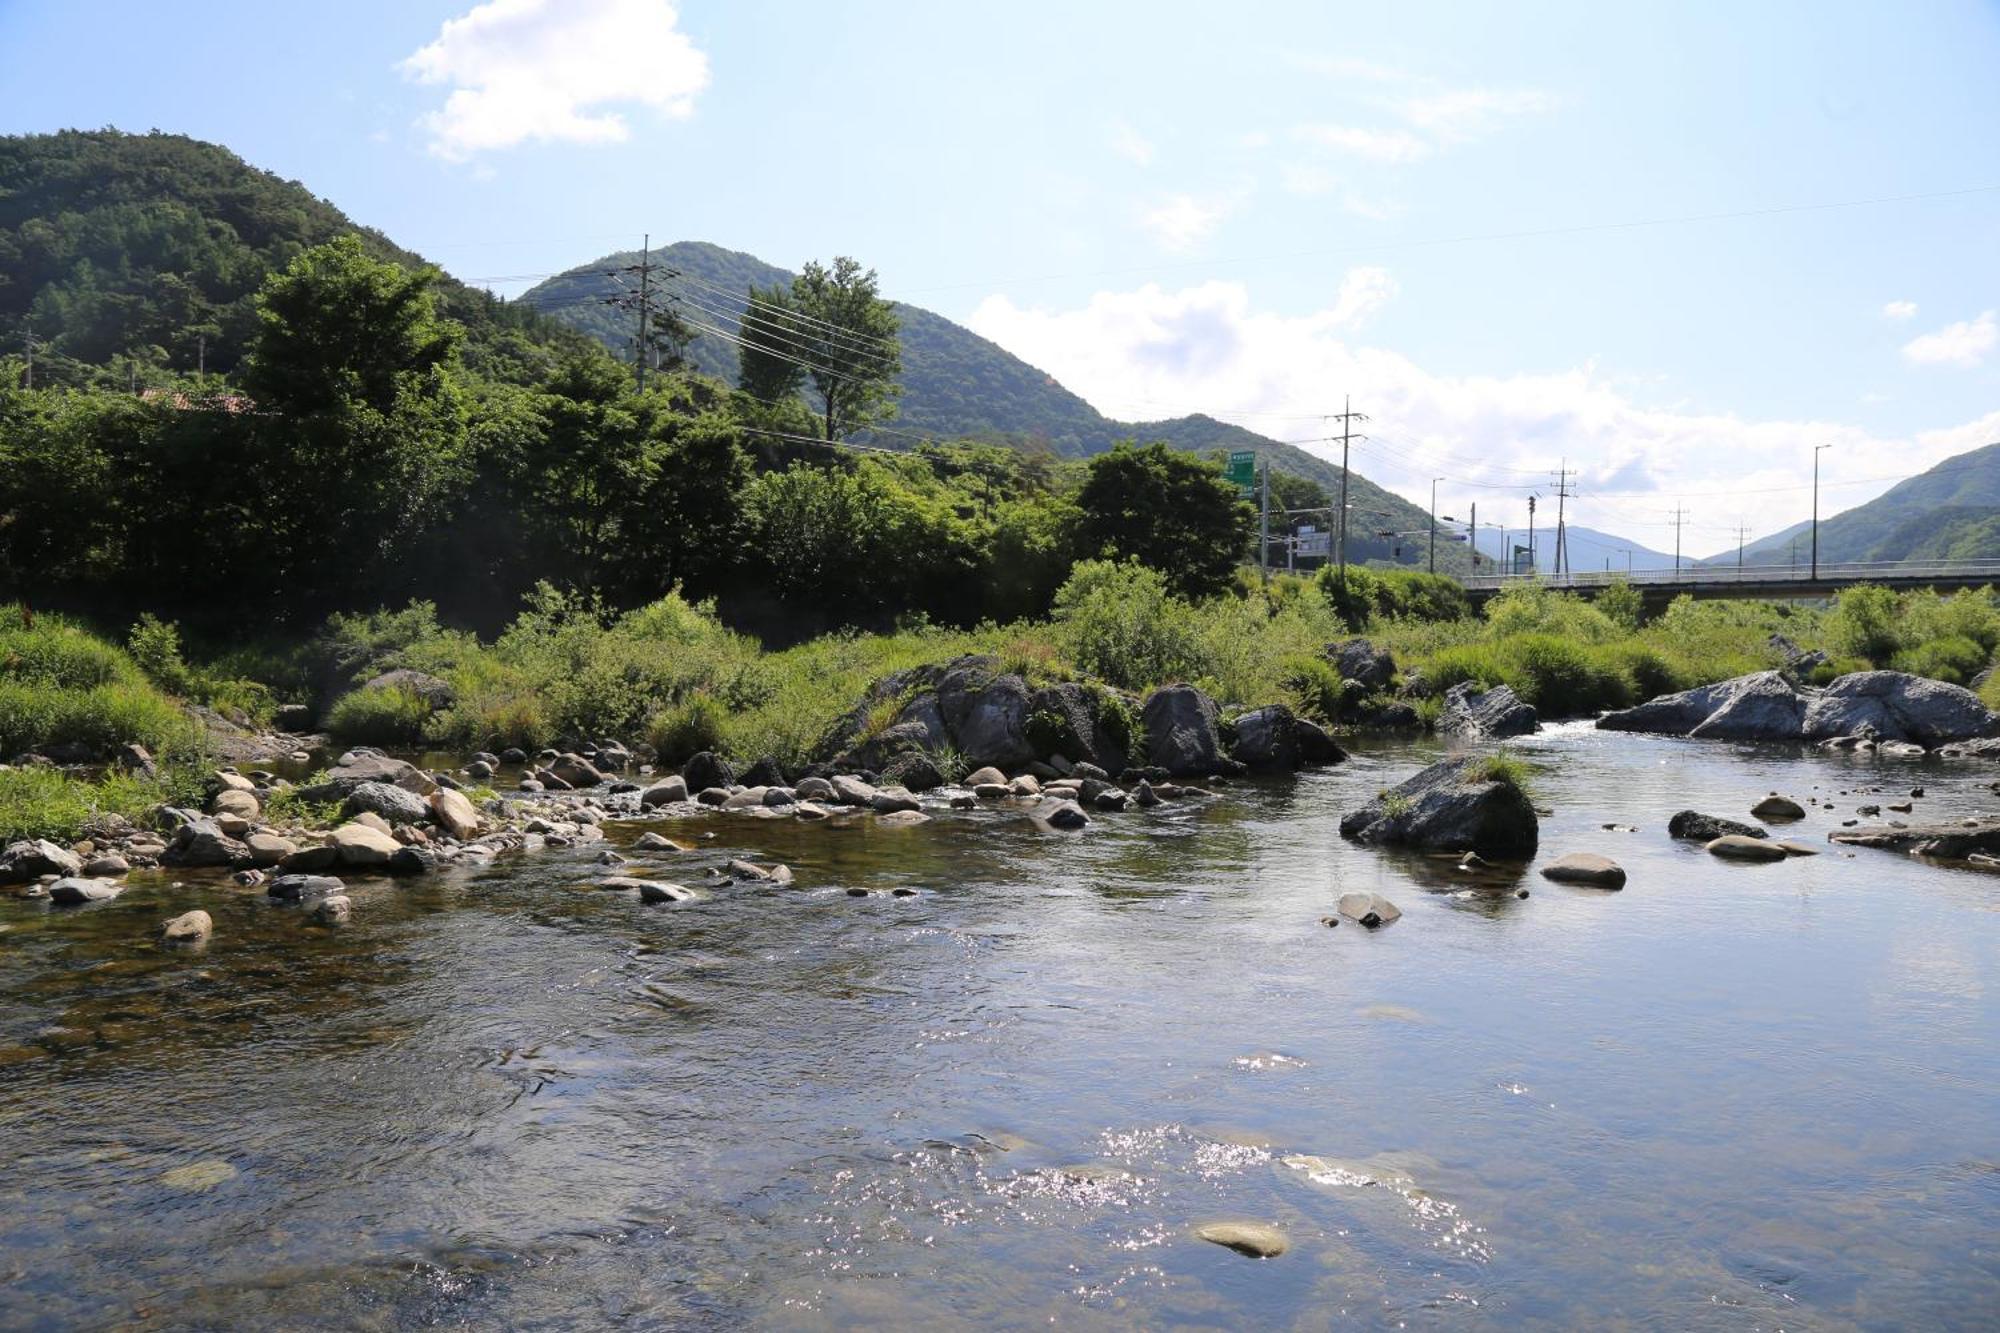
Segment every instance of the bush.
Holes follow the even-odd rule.
[[[1343,574],[1337,565],[1323,566],[1316,578],[1327,603],[1349,631],[1359,631],[1380,620],[1448,621],[1471,617],[1472,606],[1462,586],[1445,576],[1410,570],[1382,570],[1349,565]]]
[[[1606,668],[1617,672],[1630,682],[1635,698],[1642,700],[1691,688],[1696,682],[1663,652],[1647,644],[1632,642],[1603,646],[1594,651],[1595,658]]]
[[[161,803],[186,804],[196,803],[199,793],[198,771],[181,756],[163,766],[160,776],[151,778],[117,770],[97,781],[87,781],[51,768],[36,766],[0,771],[0,845],[22,838],[47,838],[64,844],[78,839],[91,818],[103,814],[116,814],[138,823]]]
[[[432,715],[431,705],[423,696],[401,687],[382,687],[351,691],[336,702],[326,718],[329,734],[341,742],[380,745],[413,745],[423,740]]]
[[[677,766],[698,752],[724,749],[725,715],[719,702],[709,692],[698,692],[681,702],[661,711],[647,725],[647,739],[657,752],[661,762]]]
[[[1990,653],[1970,637],[1953,636],[1930,641],[1895,655],[1894,664],[1896,669],[1957,685],[1966,686],[1988,663]]]
[[[1634,688],[1626,676],[1581,645],[1549,634],[1525,635],[1507,644],[1509,682],[1517,694],[1547,716],[1570,716],[1630,705]]]
[[[1435,653],[1416,673],[1416,689],[1428,698],[1438,698],[1455,685],[1469,680],[1482,690],[1508,682],[1508,674],[1502,665],[1496,648],[1490,643],[1472,643],[1447,647]]]
[[[1857,584],[1840,592],[1825,623],[1827,643],[1839,654],[1864,658],[1878,666],[1886,665],[1892,660],[1901,643],[1899,624],[1900,609],[1896,595],[1888,589],[1875,585]]]
[[[1337,723],[1343,697],[1349,685],[1326,659],[1317,655],[1293,654],[1285,657],[1281,664],[1281,680],[1297,711],[1326,725]]]
[[[1814,667],[1808,674],[1806,683],[1817,686],[1824,686],[1845,675],[1868,670],[1871,666],[1865,660],[1850,657],[1833,659]]]
[[[1619,628],[1627,632],[1634,632],[1638,629],[1643,611],[1643,600],[1640,593],[1624,577],[1616,577],[1600,591],[1594,603],[1597,609]]]
[[[171,622],[163,622],[150,613],[142,613],[128,635],[127,644],[129,653],[141,671],[155,684],[176,694],[189,695],[190,674],[182,658],[178,626]]]
[[[1080,561],[1056,595],[1054,617],[1068,656],[1083,670],[1121,687],[1138,690],[1169,681],[1194,679],[1205,674],[1208,664],[1198,642],[1192,607],[1169,595],[1161,575],[1134,562]]]

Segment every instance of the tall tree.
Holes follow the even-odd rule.
[[[1079,495],[1081,548],[1087,553],[1134,559],[1162,574],[1176,594],[1190,599],[1214,595],[1228,586],[1236,564],[1251,541],[1256,516],[1214,464],[1161,443],[1139,446],[1126,442],[1089,461],[1088,478]]]
[[[746,308],[739,320],[739,387],[765,404],[779,403],[797,394],[803,386],[806,371],[800,360],[808,343],[800,336],[802,327],[788,289],[780,284],[765,288],[749,285]]]
[[[830,268],[813,261],[792,281],[789,291],[750,289],[750,303],[739,326],[743,341],[740,386],[768,403],[788,396],[809,380],[825,441],[835,441],[894,414],[901,373],[899,323],[892,304],[879,297],[877,273],[842,255]]]

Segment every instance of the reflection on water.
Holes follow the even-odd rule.
[[[2000,1146],[1999,879],[1868,851],[1741,867],[1664,838],[1666,816],[1688,805],[1735,817],[1770,789],[1833,800],[1790,833],[1818,841],[1874,786],[1926,786],[1920,814],[2000,811],[1983,770],[1909,769],[1564,729],[1520,745],[1539,765],[1544,851],[1602,850],[1631,872],[1623,893],[1562,887],[1523,871],[1348,847],[1337,816],[1424,758],[1388,749],[1291,785],[1238,785],[1216,804],[1102,819],[1083,836],[1044,835],[1007,810],[950,813],[915,829],[738,819],[616,827],[621,847],[647,827],[701,842],[693,853],[631,853],[638,869],[708,889],[705,902],[652,906],[594,889],[594,849],[424,880],[356,884],[353,925],[329,931],[224,882],[137,876],[124,898],[75,912],[0,901],[0,1124],[13,1153],[0,1193],[0,1326],[473,1325],[1379,1326],[1621,1322],[1648,1327],[1984,1326],[2000,1306]],[[1290,1252],[1259,1263],[1192,1236],[1218,1220],[1279,1226]],[[1377,932],[1319,925],[1342,890],[1385,893],[1406,916]],[[149,942],[155,922],[197,905],[217,922],[205,951],[167,954]],[[792,865],[794,887],[705,879],[734,856]]]

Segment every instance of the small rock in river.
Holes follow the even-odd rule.
[[[1375,893],[1354,892],[1341,895],[1337,905],[1338,914],[1372,929],[1399,919],[1402,914],[1394,904],[1384,897]]]
[[[1715,839],[1706,844],[1706,850],[1713,855],[1723,858],[1750,861],[1773,861],[1786,859],[1787,853],[1771,841],[1735,835],[1726,835]]]
[[[165,922],[160,929],[160,938],[163,943],[171,945],[190,945],[202,943],[209,939],[213,931],[213,920],[208,912],[197,909],[182,914]]]
[[[1594,853],[1576,852],[1566,854],[1540,869],[1541,876],[1556,882],[1574,883],[1609,889],[1621,889],[1626,881],[1626,871],[1608,858]]]
[[[1251,1222],[1225,1222],[1201,1226],[1196,1233],[1203,1240],[1226,1247],[1248,1257],[1263,1259],[1277,1257],[1288,1251],[1289,1241],[1285,1234],[1273,1225]]]
[[[1767,821],[1776,820],[1795,820],[1804,818],[1805,811],[1799,803],[1789,798],[1773,793],[1757,803],[1751,810],[1753,816]]]

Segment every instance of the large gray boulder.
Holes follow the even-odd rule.
[[[1525,858],[1533,854],[1539,841],[1538,821],[1531,802],[1518,786],[1486,776],[1483,756],[1466,756],[1435,763],[1341,819],[1340,834],[1357,842],[1443,851],[1473,850],[1490,857]]]
[[[1597,728],[1682,736],[1705,735],[1731,739],[1798,740],[1804,706],[1796,686],[1779,671],[1765,671],[1655,698],[1628,709],[1611,712],[1597,719]]]
[[[964,708],[952,726],[954,742],[969,764],[1013,768],[1037,758],[1027,736],[1030,694],[1024,680],[1019,675],[1001,674],[965,696]],[[952,722],[952,709],[945,710],[946,721]]]
[[[300,798],[317,803],[344,802],[354,789],[365,783],[378,783],[400,787],[421,796],[427,796],[438,785],[412,764],[386,756],[381,751],[367,747],[358,747],[347,752],[315,783],[300,790]]]
[[[1366,638],[1356,638],[1328,645],[1324,653],[1341,677],[1368,692],[1386,689],[1393,681],[1396,670],[1394,659],[1387,649],[1378,646]]]
[[[349,794],[344,804],[344,816],[350,819],[363,813],[375,813],[392,825],[421,823],[429,817],[431,810],[425,799],[404,788],[376,782],[358,784]]]
[[[1070,681],[1036,690],[1030,701],[1029,738],[1044,758],[1057,753],[1074,762],[1088,762],[1111,773],[1119,773],[1130,764],[1129,739],[1111,717],[1108,693]]]
[[[1183,684],[1160,688],[1147,698],[1142,711],[1149,764],[1176,776],[1197,776],[1215,773],[1225,767],[1219,728],[1219,712],[1213,700],[1193,686]]]
[[[1851,672],[1822,689],[1802,688],[1781,671],[1765,671],[1662,697],[1599,718],[1599,728],[1707,738],[1782,741],[1819,741],[1856,736],[1935,748],[1950,742],[2000,735],[2000,715],[1988,710],[1970,690],[1907,673],[1889,671]]]
[[[1264,772],[1293,772],[1300,766],[1300,749],[1294,715],[1287,705],[1273,704],[1239,714],[1232,722],[1233,739],[1231,756],[1253,770]]]
[[[691,757],[684,766],[681,775],[688,791],[697,792],[713,788],[725,788],[735,784],[734,770],[724,758],[710,751],[702,751]]]
[[[1969,689],[1893,670],[1850,673],[1831,682],[1807,707],[1803,723],[1806,738],[1817,740],[1862,733],[1864,726],[1873,726],[1881,739],[1910,741],[1932,749],[1950,742],[2000,735],[2000,715],[1990,710]]]
[[[919,751],[910,751],[892,757],[882,768],[882,776],[886,784],[902,787],[911,792],[926,792],[945,785],[944,775],[929,755]]]
[[[1683,810],[1671,816],[1667,828],[1669,836],[1676,839],[1697,841],[1705,844],[1723,836],[1744,836],[1763,839],[1769,835],[1764,829],[1724,818],[1707,815],[1693,810]]]
[[[248,867],[255,863],[256,858],[245,844],[223,833],[214,819],[201,818],[184,825],[176,831],[173,841],[161,857],[162,863],[171,866],[194,867]]]
[[[1538,714],[1534,707],[1520,700],[1509,686],[1503,685],[1481,692],[1472,681],[1463,681],[1447,689],[1437,726],[1440,732],[1472,738],[1516,736],[1533,733],[1539,729]]]
[[[35,881],[45,875],[76,876],[82,869],[80,857],[50,841],[37,839],[20,841],[9,845],[0,855],[0,883],[22,883]]]
[[[405,668],[385,672],[365,682],[360,688],[364,690],[397,689],[422,699],[434,710],[449,708],[454,703],[454,690],[449,683],[433,675],[412,669]]]

